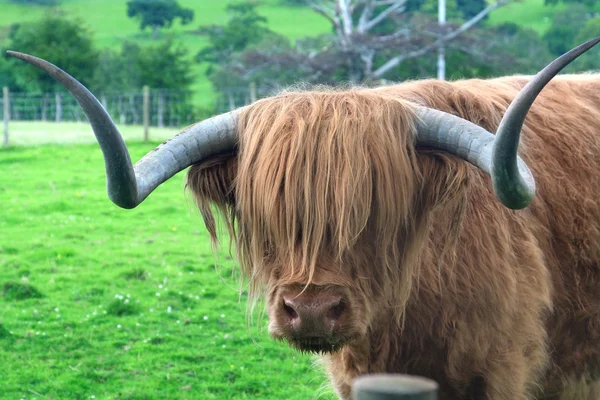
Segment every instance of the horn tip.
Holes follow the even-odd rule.
[[[11,50],[6,50],[6,53],[11,56],[19,58],[26,56],[26,54],[19,52]]]

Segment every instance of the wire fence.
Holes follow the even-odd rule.
[[[9,119],[23,121],[52,121],[56,122],[85,121],[86,117],[74,98],[66,92],[57,92],[53,93],[9,93]],[[150,125],[159,127],[170,126],[179,126],[193,121],[195,117],[193,109],[189,102],[190,96],[187,92],[162,89],[149,89]],[[144,92],[142,90],[114,93],[101,93],[98,98],[104,107],[117,123],[125,125],[141,125],[143,121],[144,99]],[[0,102],[4,106],[4,95]]]
[[[215,114],[226,112],[253,102],[272,93],[271,88],[258,88],[253,83],[245,87],[236,87],[220,92],[211,100],[199,105],[194,103],[190,91],[167,89],[153,89],[146,87],[142,90],[100,93],[96,96],[119,126],[136,125],[144,127],[144,139],[148,140],[148,131],[150,127],[165,128],[181,128]],[[87,118],[75,99],[65,91],[50,93],[9,93],[8,88],[4,88],[0,101],[0,108],[4,123],[4,144],[7,145],[11,142],[9,138],[10,121],[71,122],[86,122]],[[18,135],[14,131],[11,136]]]

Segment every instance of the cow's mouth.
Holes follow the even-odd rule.
[[[329,338],[321,337],[295,337],[291,338],[287,338],[288,343],[293,347],[303,352],[307,352],[323,354],[334,353],[338,351],[348,343],[347,341],[333,340]]]

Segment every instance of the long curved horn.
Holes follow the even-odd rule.
[[[526,116],[534,100],[549,81],[572,61],[600,42],[600,36],[582,44],[559,57],[534,76],[515,98],[508,108],[499,126],[495,136],[486,130],[468,121],[444,112],[423,107],[416,108],[419,117],[417,143],[436,148],[455,154],[477,166],[491,176],[495,193],[499,200],[506,206],[513,209],[522,209],[531,203],[535,193],[535,181],[528,167],[517,155],[520,133]]]
[[[43,70],[59,82],[75,97],[87,116],[103,152],[106,169],[108,195],[115,204],[123,208],[133,208],[140,204],[152,191],[169,178],[189,166],[213,155],[230,151],[237,145],[237,125],[238,111],[219,115],[191,126],[150,152],[133,166],[129,153],[120,133],[110,116],[92,93],[73,77],[54,65],[42,59],[29,55],[12,51],[6,51],[10,55],[25,61]]]

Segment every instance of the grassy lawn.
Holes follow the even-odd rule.
[[[65,122],[58,124],[51,122],[11,121],[9,127],[9,141],[11,145],[64,144],[77,144],[96,143],[95,137],[91,128],[87,122]],[[126,141],[143,141],[143,126],[122,125],[118,127]],[[149,134],[150,140],[155,141],[163,141],[172,137],[180,131],[180,129],[174,128],[162,128],[150,127]]]
[[[245,317],[245,295],[239,295],[232,262],[224,257],[221,268],[217,272],[202,221],[183,189],[183,172],[164,184],[136,210],[122,210],[111,204],[105,193],[103,160],[97,145],[71,145],[19,146],[0,149],[0,311],[0,399],[118,399],[333,399],[322,372],[311,356],[302,355],[268,338],[264,318],[255,320],[249,329]],[[131,143],[132,158],[136,160],[157,144]]]

